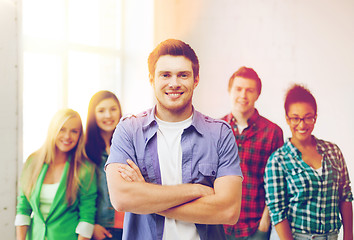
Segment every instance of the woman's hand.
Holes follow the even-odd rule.
[[[265,206],[261,219],[259,223],[258,229],[259,231],[267,233],[270,229],[271,225],[271,219],[270,221],[269,211],[267,206]]]
[[[118,170],[124,180],[128,182],[145,182],[145,180],[141,173],[139,168],[137,166],[132,160],[128,159],[127,161],[128,165],[126,164],[119,164],[119,168]]]
[[[98,224],[95,224],[94,226],[94,230],[92,238],[96,240],[101,240],[106,238],[107,237],[111,238],[112,236],[111,234],[107,229],[102,226]]]
[[[78,240],[90,240],[90,238],[87,238],[80,235],[78,235]]]

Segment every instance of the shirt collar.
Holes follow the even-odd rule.
[[[284,147],[289,150],[292,150],[297,148],[292,144],[290,140],[292,138],[287,138],[284,144]]]
[[[319,140],[319,139],[312,135],[312,136],[316,141],[316,148],[319,154],[323,155],[322,156],[326,153],[328,149],[327,150],[325,143],[324,145],[323,141]]]
[[[248,120],[248,125],[250,126],[255,123],[256,123],[259,118],[260,115],[259,114],[257,109],[255,109],[254,113],[252,115]]]
[[[156,124],[156,120],[154,115],[156,107],[156,104],[154,107],[141,113],[141,116],[147,116],[147,120],[144,122],[143,127],[143,128],[147,128],[149,126],[154,123],[155,124]]]
[[[260,115],[259,114],[257,109],[255,109],[255,110],[251,117],[247,120],[248,126],[252,126],[254,124],[258,121]],[[231,114],[227,115],[225,120],[230,123],[231,126],[236,125],[237,125],[237,121],[235,117],[234,117],[232,113],[229,113]]]
[[[204,118],[208,118],[199,112],[195,110],[194,106],[193,109],[193,115],[192,122],[190,127],[192,126],[199,134],[203,135],[203,133],[206,129],[204,122]],[[143,126],[145,129],[149,127],[150,125],[155,124],[157,125],[157,122],[155,118],[156,104],[154,107],[142,113],[143,116],[147,116],[147,120],[145,122]]]
[[[206,128],[205,124],[205,120],[209,119],[207,118],[209,117],[205,116],[199,112],[194,109],[194,106],[193,109],[193,117],[191,126],[195,128],[194,129],[200,134],[203,135],[203,134],[207,128]]]
[[[301,155],[301,152],[292,144],[290,140],[292,138],[288,138],[288,140],[287,138],[284,144],[285,148],[285,149],[289,151],[290,152],[295,153],[295,152],[300,155]],[[311,137],[315,139],[316,143],[316,148],[318,152],[322,155],[326,150],[325,145],[324,147],[321,143],[321,141],[314,136],[312,135]]]

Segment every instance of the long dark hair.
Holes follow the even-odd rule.
[[[85,146],[86,152],[89,158],[97,165],[99,165],[101,161],[101,156],[106,147],[105,143],[100,133],[100,129],[97,125],[95,113],[96,106],[104,99],[114,99],[119,107],[120,113],[120,119],[122,115],[121,106],[119,101],[115,94],[109,91],[104,90],[98,92],[93,95],[89,103],[87,118],[86,127],[85,142]]]

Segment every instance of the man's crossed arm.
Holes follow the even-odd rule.
[[[156,213],[166,217],[189,222],[204,224],[228,224],[232,225],[236,223],[238,219],[241,205],[242,183],[242,178],[239,176],[225,176],[215,179],[214,188],[199,184],[160,185],[145,182],[138,167],[132,161],[128,160],[129,165],[116,163],[109,164],[106,169],[108,187],[112,204],[118,211],[126,211],[139,214],[145,214]]]

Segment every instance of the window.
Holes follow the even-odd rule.
[[[39,148],[45,139],[50,119],[59,108],[69,107],[79,112],[85,125],[88,103],[91,97],[96,92],[104,89],[114,92],[120,99],[124,113],[135,112],[152,104],[152,93],[144,91],[148,84],[147,75],[147,57],[153,46],[153,0],[103,0],[22,0],[22,35],[23,49],[22,53],[23,69],[23,153],[24,160],[31,153]]]

